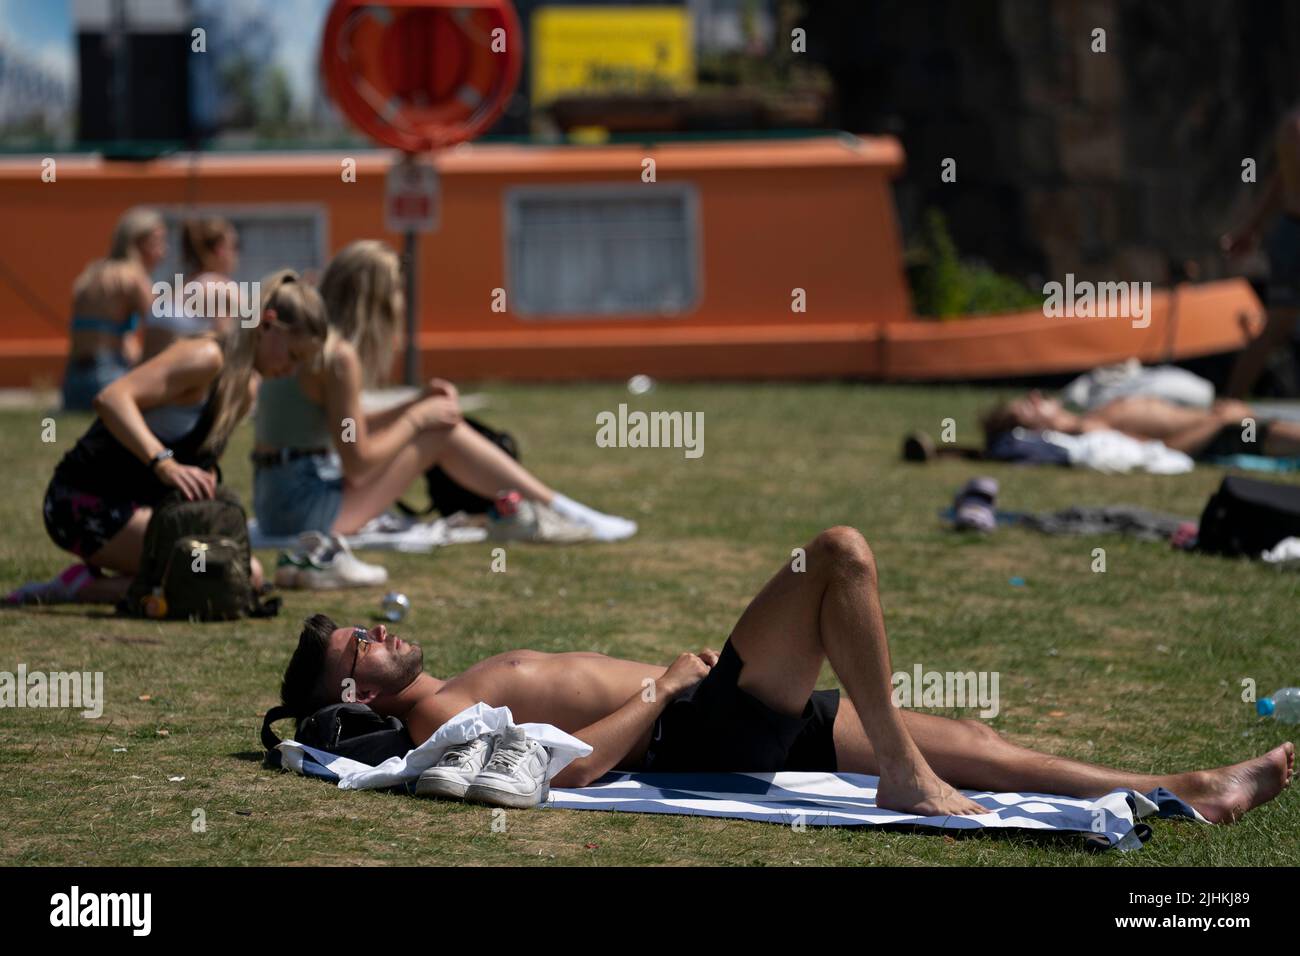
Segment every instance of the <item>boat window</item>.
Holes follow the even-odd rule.
[[[168,253],[153,277],[167,281],[176,273],[185,271],[181,248],[181,225],[185,218],[215,216],[229,220],[237,231],[239,239],[239,266],[235,281],[256,281],[279,269],[290,268],[302,274],[322,270],[325,264],[327,244],[325,209],[317,205],[241,206],[202,205],[195,207],[163,207],[159,209],[166,222],[168,233]]]
[[[530,318],[681,316],[696,305],[700,292],[699,231],[695,190],[687,184],[658,184],[633,187],[602,185],[517,188],[507,191],[505,207],[508,296],[511,312]]]

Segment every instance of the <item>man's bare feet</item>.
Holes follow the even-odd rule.
[[[1188,802],[1211,823],[1233,823],[1250,810],[1274,798],[1292,782],[1295,770],[1295,744],[1286,742],[1262,756],[1230,766],[1188,774],[1188,783],[1180,790],[1175,790],[1176,795]]]
[[[895,779],[882,774],[879,779],[876,796],[877,807],[925,816],[972,815],[991,812],[964,796],[925,767],[921,770]]]

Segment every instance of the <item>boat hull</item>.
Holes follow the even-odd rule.
[[[1240,349],[1260,320],[1260,304],[1246,282],[1234,280],[1154,292],[1148,328],[1134,329],[1128,319],[1047,318],[1041,311],[931,322],[912,315],[890,182],[903,166],[902,149],[894,139],[824,136],[798,140],[558,147],[464,145],[436,156],[442,187],[439,230],[420,237],[418,346],[422,374],[469,380],[600,380],[639,374],[682,379],[809,379],[844,377],[890,381],[1002,378],[1071,372],[1133,357],[1148,361],[1176,361]],[[295,209],[316,223],[314,252],[299,265],[310,270],[353,239],[382,238],[399,248],[403,239],[384,230],[384,183],[393,153],[203,154],[132,163],[88,157],[59,157],[56,182],[43,182],[41,156],[0,160],[0,386],[57,385],[63,373],[71,284],[85,263],[103,254],[118,216],[133,204],[154,205],[175,218],[192,213],[262,215]],[[653,195],[658,185],[689,195],[692,294],[665,314],[538,315],[515,309],[520,297],[512,286],[511,201],[521,192],[620,190],[629,196]],[[646,181],[647,160],[654,160],[654,182]]]

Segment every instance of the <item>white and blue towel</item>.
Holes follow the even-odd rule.
[[[1076,832],[1086,835],[1100,848],[1138,849],[1151,833],[1140,821],[1147,816],[1184,817],[1207,823],[1193,808],[1162,788],[1145,795],[1131,790],[1117,790],[1093,800],[1040,794],[963,791],[970,799],[988,808],[988,813],[968,816],[925,817],[882,809],[875,805],[877,777],[859,774],[819,772],[783,772],[779,773],[702,773],[686,774],[610,773],[587,788],[550,789],[548,808],[693,815],[748,820],[792,826],[909,826],[947,830],[999,829],[1046,832]],[[478,703],[452,718],[419,747],[375,767],[289,741],[279,744],[284,767],[352,789],[406,787],[410,792],[422,771],[436,764],[447,748],[487,733],[499,733],[513,724],[510,709]],[[548,780],[573,760],[590,754],[591,746],[551,725],[530,723],[518,725],[549,749]]]
[[[336,782],[341,789],[379,789],[412,784],[424,770],[436,765],[448,748],[491,734],[500,734],[515,725],[509,707],[496,707],[480,702],[466,708],[447,721],[429,738],[402,757],[393,757],[375,767],[313,748],[292,740],[281,742],[277,748],[281,753],[282,765],[303,774]],[[593,750],[590,745],[551,725],[540,723],[524,723],[517,726],[548,750],[547,780],[551,779],[573,760],[589,755]]]
[[[408,553],[428,553],[437,548],[455,544],[482,542],[488,536],[486,527],[464,521],[439,518],[429,521],[404,516],[389,512],[374,518],[354,534],[344,536],[349,547],[355,550],[389,550]],[[299,535],[268,535],[262,531],[257,518],[248,518],[248,530],[251,546],[255,549],[293,549],[299,546]]]
[[[1028,831],[1076,832],[1090,836],[1100,848],[1138,849],[1150,835],[1150,828],[1138,821],[1149,816],[1184,817],[1208,823],[1197,811],[1163,788],[1145,795],[1121,788],[1093,800],[1032,793],[961,792],[990,811],[983,815],[926,817],[878,808],[875,801],[878,777],[860,774],[819,772],[782,772],[778,773],[610,774],[585,789],[552,789],[548,807],[576,810],[605,810],[696,815],[750,820],[790,826],[910,826],[948,830],[1004,829]]]

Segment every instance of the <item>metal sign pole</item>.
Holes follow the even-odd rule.
[[[418,296],[418,233],[408,230],[405,234],[404,255],[404,263],[406,284],[405,293],[406,325],[405,379],[407,386],[419,386],[421,382],[418,342],[419,309]]]
[[[390,231],[404,235],[402,259],[406,321],[404,380],[409,387],[421,385],[421,371],[419,335],[422,316],[419,298],[419,233],[433,231],[436,227],[438,211],[438,182],[436,170],[432,165],[421,163],[417,154],[408,152],[390,168],[385,195],[385,225]]]

